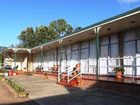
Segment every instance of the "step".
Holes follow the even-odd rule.
[[[78,85],[78,83],[76,79],[72,79],[74,80],[70,81],[70,84],[75,87],[79,86]]]
[[[71,86],[71,84],[69,84],[63,81],[59,81],[61,82],[56,82],[57,84],[66,86],[67,87]]]
[[[78,83],[76,79],[72,79],[74,80],[70,81],[70,83],[67,83],[67,80],[62,80],[59,82],[56,83],[58,84],[68,86],[72,86],[77,87],[78,85]]]

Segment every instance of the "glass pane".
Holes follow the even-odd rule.
[[[107,57],[108,55],[108,46],[101,46],[101,57]]]
[[[112,35],[110,36],[111,40],[111,43],[118,43],[118,36],[116,35]]]
[[[109,44],[109,37],[107,35],[106,37],[102,37],[100,41],[102,46],[103,45]]]
[[[140,53],[140,40],[137,40],[137,52]]]
[[[118,48],[118,44],[112,44],[111,47],[111,57],[118,57],[119,55]]]
[[[125,42],[124,45],[124,56],[134,56],[136,52],[135,49],[135,41],[128,41],[130,42]]]
[[[78,49],[78,44],[74,44],[73,46],[72,44],[72,50],[74,50]]]
[[[84,42],[82,43],[81,44],[81,48],[88,48],[88,42]]]
[[[134,30],[132,30],[125,32],[125,34],[124,41],[135,40],[136,39],[136,35]]]

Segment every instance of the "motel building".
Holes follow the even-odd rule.
[[[115,75],[114,68],[119,67],[124,67],[125,70],[123,74],[123,78],[118,82],[139,83],[137,82],[140,78],[140,7],[129,11],[110,18],[91,25],[84,28],[77,32],[72,33],[49,42],[35,47],[30,49],[20,48],[9,48],[2,52],[5,58],[4,60],[4,64],[10,64],[12,68],[18,66],[16,72],[23,72],[21,73],[32,72],[36,76],[40,76],[44,78],[54,80],[58,83],[64,82],[67,84],[76,85],[80,87],[89,87],[94,84],[96,80],[117,81]],[[79,69],[77,71],[77,65],[79,65]],[[53,68],[57,66],[57,69]]]

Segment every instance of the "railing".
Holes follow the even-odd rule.
[[[134,82],[136,75],[137,77],[139,76],[140,78],[140,73],[138,70],[139,74],[135,72],[137,71],[136,70],[140,69],[140,56],[129,56],[127,57],[118,57],[114,58],[116,57],[112,58],[108,57],[104,58],[100,58],[98,62],[99,62],[99,67],[98,70],[99,68],[98,72],[100,76],[101,75],[103,74],[101,73],[103,69],[103,72],[106,68],[105,75],[112,75],[111,72],[113,73],[113,71],[115,76],[114,68],[117,67],[124,67],[125,69],[125,71],[124,76],[127,77],[132,77],[133,81]],[[82,73],[80,72],[73,76],[74,75],[70,75],[76,71],[76,70],[74,71],[68,70],[67,66],[66,68],[66,74],[62,76],[63,73],[59,72],[58,75],[58,81],[62,80],[62,79],[67,77],[67,83],[68,83],[74,79],[75,78],[77,77]],[[96,65],[88,65],[90,66],[96,70]],[[122,65],[121,66],[121,61],[124,64]]]
[[[140,57],[135,57],[129,56],[131,57],[124,57],[112,58],[106,57],[108,58],[100,58],[99,60],[99,68],[104,67],[112,67],[110,68],[116,67],[120,67],[121,65],[120,64],[120,60],[130,60],[132,61],[127,62],[127,63],[122,65],[122,67],[140,67],[140,63],[139,65],[136,65],[136,59],[139,58],[140,58]],[[119,64],[115,64],[113,65],[108,63],[111,63],[111,60],[117,60],[117,63]],[[106,63],[107,66],[102,66],[100,63],[102,61],[104,61],[102,60],[106,61],[107,65]],[[122,62],[125,63],[124,61]],[[128,63],[129,63],[129,64],[128,65]],[[130,64],[131,63],[133,64]]]
[[[67,82],[70,83],[70,81],[71,81],[76,78],[82,73],[80,72],[79,72],[75,75],[71,77],[70,75],[73,75],[71,74],[77,71],[78,70],[73,70],[75,71],[69,71],[68,73],[68,77]]]
[[[58,75],[58,82],[59,82],[63,79],[67,77],[66,82],[69,83],[71,82],[69,81],[71,81],[77,77],[82,73],[80,72],[73,76],[74,75],[72,74],[78,70],[75,70],[69,71],[69,67],[66,67],[66,69],[65,76],[64,74],[63,76],[64,72],[60,72],[60,71],[59,69]],[[58,68],[60,69],[62,68]]]
[[[128,77],[132,77],[133,81],[132,79],[133,83],[135,81],[135,77],[139,75],[136,74],[136,68],[137,70],[139,66],[140,68],[140,64],[138,64],[138,57],[140,60],[140,56],[131,56],[127,57],[124,57],[110,58],[109,57],[105,58],[100,58],[99,61],[99,70],[102,68],[106,68],[108,70],[107,74],[108,72],[109,74],[109,69],[112,70],[113,73],[113,69],[116,67],[124,67],[125,69],[124,77],[125,76],[126,77],[130,76]],[[121,65],[121,60],[123,60],[123,65]],[[103,63],[105,64],[100,64]],[[104,61],[106,62],[103,62]],[[100,73],[99,74],[100,76]]]
[[[63,72],[58,75],[60,76],[58,80],[59,82],[66,77],[67,77],[67,73],[64,74],[66,75],[62,75],[65,73]]]
[[[58,70],[58,82],[59,82],[67,76],[68,75],[67,71],[69,70],[66,70],[66,72],[61,72],[61,67],[59,67]],[[61,75],[65,73],[67,75]]]

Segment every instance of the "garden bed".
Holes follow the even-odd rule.
[[[6,79],[6,82],[12,87],[19,97],[28,97],[29,93],[25,91],[26,90],[14,81],[9,79]]]

